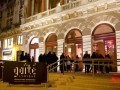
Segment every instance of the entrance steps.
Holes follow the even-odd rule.
[[[112,81],[112,75],[110,74],[97,74],[93,77],[91,73],[89,74],[87,74],[79,72],[77,73],[66,73],[63,75],[60,73],[50,73],[49,76],[49,82],[51,86],[47,88],[49,89],[47,90],[120,90],[120,82],[116,82]]]

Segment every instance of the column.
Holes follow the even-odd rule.
[[[64,39],[60,39],[56,42],[58,43],[57,50],[58,48],[57,52],[57,56],[60,57],[60,56],[63,52],[63,45]]]
[[[64,39],[60,39],[58,40],[57,41],[58,44],[57,48],[57,52],[58,60],[60,60],[60,56],[63,52],[63,48],[65,47],[63,47]],[[60,69],[58,66],[57,70],[59,71]],[[57,64],[60,65],[60,63]]]
[[[31,9],[31,15],[35,15],[34,14],[35,10],[34,12],[35,6],[34,8],[35,4],[35,1],[33,0],[32,0],[31,4],[32,2]]]
[[[46,0],[46,10],[49,10],[49,0]]]
[[[39,55],[40,53],[44,54],[45,52],[45,47],[44,42],[39,42]]]
[[[117,59],[120,59],[120,31],[116,31],[116,43],[117,41],[116,45],[117,47],[116,46],[117,54]],[[117,71],[120,72],[120,66],[119,66],[117,66]],[[119,65],[120,65],[120,61],[120,60],[116,60],[119,61],[119,62],[116,63]]]
[[[42,9],[41,7],[42,11],[41,9],[42,12],[45,11],[45,0],[42,0]]]
[[[91,35],[87,35],[82,37],[83,39],[83,53],[84,55],[85,51],[88,51],[89,54],[91,54],[91,47],[92,49],[91,44]]]
[[[89,54],[91,54],[91,47],[92,49],[91,44],[91,35],[85,35],[87,36],[82,36],[83,40],[82,39],[83,43],[83,56],[85,53],[85,51],[88,51]],[[83,69],[83,72],[85,72],[85,66]]]
[[[28,10],[27,14],[27,17],[31,16],[31,0],[28,0],[27,4],[28,2],[27,12]]]

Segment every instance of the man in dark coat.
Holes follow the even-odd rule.
[[[90,69],[90,61],[88,61],[88,59],[90,59],[90,54],[88,54],[88,51],[86,51],[83,57],[83,59],[86,59],[87,61],[84,61],[85,65],[85,73],[89,73]]]
[[[60,69],[61,73],[63,73],[64,61],[62,61],[66,58],[65,57],[63,52],[60,57],[61,62],[60,60],[60,62],[61,66],[60,64]]]

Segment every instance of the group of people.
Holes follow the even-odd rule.
[[[56,67],[57,65],[58,64],[54,62],[56,62],[58,59],[58,58],[55,52],[49,52],[46,54],[47,53],[41,54],[40,54],[38,58],[39,62],[46,62],[47,64],[48,65],[53,64],[51,63],[55,63],[55,64],[50,68],[52,68]],[[54,71],[55,72],[57,72],[57,68],[55,68]]]
[[[60,62],[61,66],[60,64],[60,69],[61,73],[63,73],[63,69],[64,67],[64,71],[70,72],[73,71],[79,71],[79,58],[80,57],[76,56],[76,60],[72,59],[74,58],[69,57],[69,55],[65,55],[63,52],[60,57],[61,62],[60,60]]]
[[[29,53],[25,53],[25,54],[24,56],[24,51],[22,51],[20,57],[20,61],[30,62],[34,62],[34,57],[32,55],[32,59]]]
[[[85,72],[88,73],[92,71],[92,65],[91,67],[92,61],[89,60],[90,58],[95,59],[111,59],[110,55],[108,54],[107,53],[104,57],[102,54],[95,52],[94,51],[90,57],[90,54],[88,54],[87,50],[83,56],[83,61],[85,64]],[[109,73],[112,69],[111,65],[110,66],[106,65],[105,66],[104,68],[104,64],[108,64],[108,63],[112,64],[109,62],[102,62],[102,60],[99,64],[101,65],[98,65],[98,61],[96,61],[98,60],[94,61],[94,71],[96,74],[98,70],[99,71],[102,73],[107,72],[105,73]],[[85,60],[86,59],[88,60]]]
[[[76,56],[76,60],[73,60],[75,59],[69,57],[69,56],[64,54],[63,52],[60,56],[60,70],[62,74],[63,72],[63,67],[65,72],[66,70],[67,72],[69,71],[71,72],[72,70],[77,71],[79,71],[80,66],[79,63],[79,58],[80,57]],[[90,58],[95,59],[105,59],[103,58],[111,59],[110,55],[108,54],[107,53],[104,57],[103,55],[99,53],[93,52],[91,56],[89,55],[91,54],[88,54],[87,50],[83,56],[83,62],[85,65],[85,73],[88,73],[92,71],[92,65],[91,67],[92,61],[90,61]],[[55,52],[47,52],[49,53],[40,54],[38,58],[38,61],[41,62],[46,62],[47,65],[49,65],[57,61],[58,59],[58,58]],[[95,61],[94,64],[95,64],[94,67],[94,72],[97,73],[98,69],[102,74],[105,70],[106,73],[109,73],[111,71],[112,67],[110,66],[105,65],[105,68],[103,65],[102,66],[103,62],[99,64],[101,65],[96,65],[99,63]],[[33,56],[32,55],[32,59],[30,55],[31,54],[25,53],[25,56],[23,51],[20,56],[20,61],[24,61],[25,60],[27,62],[33,62],[35,61]],[[52,68],[57,66],[57,63],[53,65]],[[55,68],[54,70],[56,73],[57,69],[57,68]],[[104,63],[104,64],[108,64],[106,63]],[[85,60],[86,59],[88,60]]]

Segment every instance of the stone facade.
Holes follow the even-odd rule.
[[[39,51],[40,53],[44,53],[46,48],[45,45],[46,39],[51,33],[55,33],[57,37],[57,55],[60,56],[63,51],[64,53],[64,45],[66,36],[70,30],[75,29],[79,30],[82,36],[82,46],[83,44],[82,52],[83,55],[85,51],[88,51],[91,55],[92,51],[92,48],[91,50],[92,44],[92,34],[96,27],[101,24],[108,24],[112,26],[115,30],[116,42],[116,53],[117,59],[120,59],[120,28],[119,30],[120,24],[120,6],[120,2],[119,0],[115,0],[112,2],[111,2],[108,0],[89,0],[94,2],[87,2],[87,0],[86,1],[81,3],[81,0],[77,0],[72,2],[55,8],[29,17],[27,18],[22,18],[23,22],[20,26],[18,31],[17,30],[13,30],[9,31],[12,33],[13,31],[13,34],[9,34],[9,32],[0,34],[1,40],[9,36],[12,37],[15,31],[17,35],[22,35],[23,35],[23,39],[24,41],[22,45],[15,45],[19,48],[16,50],[22,50],[29,53],[29,44],[31,40],[33,37],[37,37],[39,40]],[[18,34],[17,32],[18,32],[20,33]],[[14,42],[17,43],[17,41]],[[1,54],[2,56],[2,51]]]

